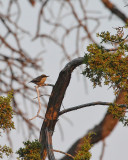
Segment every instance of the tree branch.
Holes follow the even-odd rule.
[[[79,151],[84,142],[84,138],[87,137],[90,132],[93,132],[97,134],[93,135],[90,143],[93,144],[94,144],[100,141],[105,139],[108,135],[109,136],[117,124],[119,120],[115,118],[113,118],[113,115],[107,112],[104,117],[103,120],[97,125],[93,127],[95,128],[90,129],[86,134],[75,142],[70,148],[67,152],[68,153],[74,156],[76,155],[77,151]],[[120,103],[120,105],[125,104],[125,96],[127,92],[127,91],[122,89],[114,102],[115,103],[119,105]],[[66,156],[61,159],[62,160],[73,160],[67,156]]]
[[[59,116],[65,113],[73,111],[79,109],[91,106],[98,105],[110,105],[113,103],[107,102],[102,102],[98,101],[100,102],[94,102],[81,105],[69,108],[59,112]]]
[[[49,101],[47,109],[45,116],[45,119],[42,125],[40,133],[40,141],[42,146],[41,149],[41,159],[44,160],[45,160],[47,154],[46,145],[46,138],[45,129],[48,128],[48,130],[52,131],[53,133],[57,120],[58,120],[60,108],[65,94],[67,88],[69,84],[71,78],[71,74],[74,69],[78,66],[82,64],[84,59],[83,57],[79,57],[81,58],[77,58],[68,63],[60,73],[56,83],[54,87],[53,88]]]
[[[101,0],[105,6],[106,7],[113,13],[126,23],[128,22],[128,17],[126,17],[124,13],[123,13],[112,3],[108,0]]]

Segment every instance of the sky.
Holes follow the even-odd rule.
[[[68,113],[61,117],[60,117],[53,136],[53,145],[54,149],[57,149],[65,152],[76,140],[85,134],[88,130],[92,128],[100,122],[104,116],[107,110],[107,106],[95,106],[87,108]],[[78,68],[73,72],[70,84],[67,90],[64,98],[63,103],[64,108],[67,108],[86,103],[98,101],[112,102],[115,98],[112,90],[105,86],[101,87],[97,87],[93,89],[92,84],[88,79],[81,74],[83,67]],[[60,64],[60,62],[63,58],[62,51],[56,47],[53,43],[48,41],[44,42],[45,47],[41,45],[41,40],[37,40],[32,43],[29,38],[23,37],[22,44],[29,53],[31,53],[31,56],[35,56],[35,53],[40,52],[40,50],[45,50],[45,53],[43,55],[44,62],[43,69],[45,73],[51,77],[46,81],[49,83],[55,83],[60,72],[67,63],[69,61],[65,61]],[[109,137],[106,138],[105,143],[105,151],[104,155],[103,160],[111,160],[115,159],[118,160],[123,159],[123,160],[127,159],[128,155],[127,148],[128,139],[126,138],[128,133],[128,128],[119,123]],[[111,17],[108,19],[103,19],[101,24],[97,31],[97,32],[106,31],[110,31],[111,33],[115,33],[114,27],[123,26],[124,24],[115,15],[111,16],[111,14],[103,5],[99,0],[91,0],[87,2],[87,10],[92,10],[95,6],[95,10],[100,13],[104,17]],[[32,36],[34,36],[36,29],[37,17],[38,13],[39,3],[33,8],[29,6],[28,1],[22,0],[21,4],[21,8],[23,11],[19,23],[20,24],[31,32]],[[11,135],[13,138],[15,151],[16,149],[22,146],[22,141],[29,139],[27,138],[33,139],[33,137],[28,137],[26,131],[22,132],[21,126],[16,125],[16,129],[18,129],[18,134],[17,131],[12,131]],[[102,142],[100,142],[91,149],[92,156],[91,160],[99,160],[102,148]],[[28,102],[28,118],[31,118],[37,112],[33,105],[32,109]],[[115,1],[113,0],[114,4],[117,4],[119,8],[125,12],[127,12],[127,8],[124,5],[121,0]],[[74,35],[70,34],[68,41],[68,45],[69,51],[73,49],[73,41]],[[81,43],[80,56],[84,56],[84,52],[86,52],[86,47],[89,42]],[[39,119],[34,119],[34,123],[41,127],[43,121]],[[94,23],[89,21],[88,25],[90,30],[91,30]],[[41,73],[37,71],[32,73],[34,78]],[[8,141],[3,135],[2,143],[8,143]],[[56,159],[63,155],[55,153]],[[50,29],[44,26],[44,31],[48,32]],[[66,23],[72,23],[69,16],[69,21]],[[20,104],[22,108],[23,103],[21,100]],[[39,137],[39,133],[36,132],[37,138]],[[49,95],[51,91],[48,87],[48,91]],[[61,133],[60,124],[62,129],[63,133]],[[95,34],[92,36],[97,39]],[[28,84],[30,85],[34,87],[33,84]],[[15,117],[14,119],[16,122],[17,120]],[[56,4],[54,7],[58,7]],[[77,8],[77,2],[73,1],[76,3]],[[33,110],[33,112],[30,111]]]

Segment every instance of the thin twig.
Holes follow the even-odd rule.
[[[38,86],[35,86],[37,93],[38,100],[39,108],[37,114],[37,115],[30,119],[28,120],[32,120],[36,118],[37,117],[41,118],[42,119],[46,119],[39,115],[39,114],[41,110],[41,104],[40,99],[40,95],[39,91]]]
[[[43,86],[50,86],[54,87],[54,85],[52,84],[43,84]]]
[[[35,86],[37,93],[39,106],[39,110],[38,110],[37,114],[38,116],[41,110],[41,104],[40,99],[40,95],[39,91],[38,86]]]
[[[103,142],[101,155],[100,158],[100,160],[103,160],[103,156],[105,151],[105,145],[106,147],[105,140],[101,141]]]
[[[54,152],[58,152],[66,155],[74,159],[74,157],[70,154],[66,153],[62,151],[53,149]]]
[[[32,118],[28,120],[32,120],[38,117],[38,118],[45,119],[45,118],[39,115],[37,115]]]
[[[44,95],[40,95],[40,97],[45,96],[51,97],[50,96],[49,94],[42,94]],[[39,97],[34,97],[36,98],[32,98],[35,99]]]

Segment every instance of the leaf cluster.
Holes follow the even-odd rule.
[[[7,129],[14,129],[14,122],[12,121],[13,115],[13,110],[10,104],[11,102],[12,96],[13,98],[13,93],[11,92],[9,92],[7,97],[1,96],[0,97],[0,129],[1,129],[5,131]],[[7,145],[1,146],[0,144],[0,158],[3,158],[3,154],[6,154],[4,155],[8,156],[13,153],[11,148],[6,146]]]
[[[128,44],[125,44],[125,41],[121,41],[123,42],[120,42],[117,48],[114,52],[110,50],[106,50],[103,46],[99,46],[96,44],[90,44],[87,48],[89,54],[85,54],[84,62],[86,65],[85,70],[84,68],[83,74],[84,74],[93,82],[93,86],[96,87],[97,85],[101,86],[103,80],[105,85],[110,85],[110,87],[113,87],[116,95],[120,89],[123,88],[127,90],[128,88],[128,81],[127,83],[128,77],[128,54],[127,56],[128,48]],[[113,36],[112,34],[111,38],[107,38],[111,40]],[[107,39],[106,40],[107,42]]]
[[[101,34],[97,33],[97,37],[101,37],[101,43],[106,42],[104,43],[110,42],[119,43],[123,41],[124,39],[121,38],[123,37],[118,34],[114,35],[111,35],[109,31],[106,32],[103,32],[99,33]]]
[[[19,155],[18,159],[21,160],[40,160],[41,158],[40,157],[40,153],[41,145],[38,140],[35,140],[31,142],[29,141],[23,142],[24,146],[24,148],[20,148],[16,153]]]
[[[1,96],[0,97],[0,129],[4,129],[2,130],[9,129],[14,129],[14,122],[12,121],[13,115],[13,113],[14,115],[13,110],[10,104],[13,96],[13,93],[11,92],[9,92],[7,97]]]
[[[0,158],[2,159],[3,158],[3,154],[5,154],[8,158],[9,155],[13,153],[11,148],[6,146],[7,145],[1,146],[0,144]]]
[[[113,104],[109,106],[108,111],[110,113],[114,116],[112,117],[115,118],[120,119],[118,120],[124,124],[124,126],[128,126],[128,119],[126,115],[125,117],[126,109],[127,107],[123,105],[122,105]]]
[[[90,150],[92,146],[90,143],[91,139],[91,136],[95,134],[93,133],[91,133],[87,136],[89,137],[84,137],[84,144],[82,145],[80,150],[79,150],[74,158],[74,160],[90,160],[90,159],[92,155],[90,152]]]
[[[97,35],[102,39],[101,43],[105,42],[105,43],[109,42],[113,43],[113,42],[117,43],[118,41],[117,47],[114,49],[105,49],[101,44],[100,46],[96,44],[90,44],[87,48],[87,49],[89,53],[84,55],[84,64],[86,64],[83,74],[87,76],[92,82],[94,87],[98,86],[97,85],[101,86],[104,81],[104,85],[108,85],[108,86],[113,88],[116,96],[119,92],[122,89],[126,91],[124,104],[127,105],[128,103],[128,45],[126,41],[117,35],[111,35],[110,32],[101,32],[103,33]],[[113,114],[114,117],[119,119],[124,125],[128,125],[128,120],[125,114],[126,107],[125,106],[125,110],[121,107],[115,104],[109,107],[109,112]]]

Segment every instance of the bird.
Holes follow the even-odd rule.
[[[30,81],[29,83],[33,83],[37,85],[38,87],[43,86],[45,81],[46,81],[47,77],[50,77],[45,75],[45,74],[43,74],[39,76]]]

